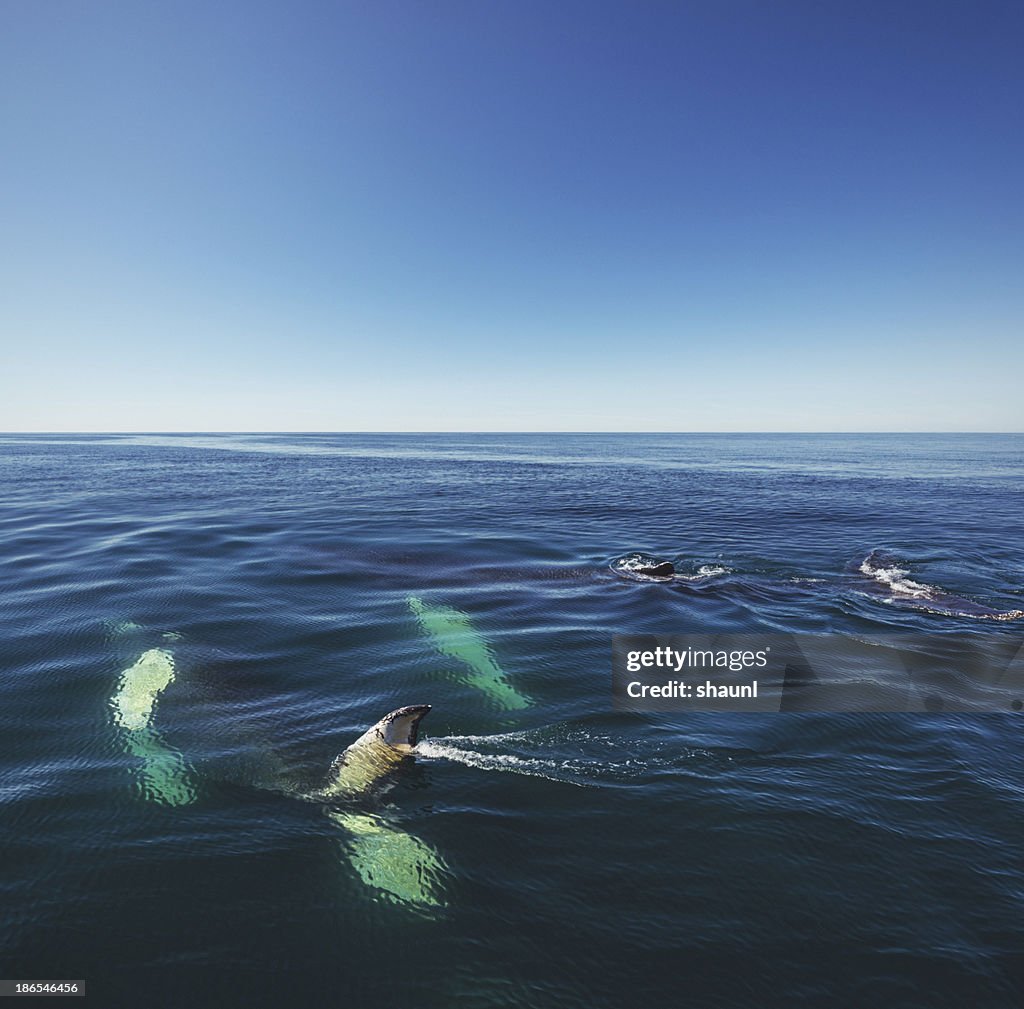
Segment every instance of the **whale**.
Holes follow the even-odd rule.
[[[377,721],[334,759],[320,788],[308,792],[284,782],[260,781],[260,785],[300,800],[319,803],[329,821],[341,829],[340,855],[362,882],[384,900],[423,911],[444,907],[443,882],[449,871],[442,857],[430,845],[397,826],[372,803],[389,775],[409,760],[418,741],[419,723],[432,708],[426,703],[398,708]],[[112,720],[123,751],[136,760],[133,770],[141,797],[147,802],[170,806],[186,806],[200,797],[195,773],[181,752],[169,744],[154,724],[161,698],[177,678],[173,654],[164,647],[146,650],[121,673],[109,702]],[[262,761],[272,767],[274,760]]]
[[[450,870],[438,852],[420,838],[391,824],[384,818],[376,814],[343,812],[328,809],[326,816],[346,834],[342,844],[344,857],[363,883],[388,902],[423,911],[445,907],[443,882]]]

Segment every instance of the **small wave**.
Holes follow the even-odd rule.
[[[1009,622],[1024,619],[1024,610],[1017,609],[1008,611],[986,611],[980,608],[976,611],[970,611],[948,607],[942,608],[917,605],[914,608],[920,611],[945,616],[952,616],[977,620],[988,620]]]
[[[446,743],[477,745],[532,743],[536,742],[538,730],[525,729],[501,733],[489,734],[451,735],[443,737],[433,737],[435,742],[443,739]]]
[[[425,758],[451,760],[477,769],[525,775],[583,787],[592,787],[611,778],[631,777],[643,771],[642,760],[622,759],[621,742],[602,735],[564,725],[556,725],[541,729],[518,730],[488,735],[457,735],[429,738],[420,742],[416,749],[417,755]],[[586,756],[584,750],[595,748],[599,751],[616,750],[615,759]]]

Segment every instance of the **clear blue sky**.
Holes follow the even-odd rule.
[[[341,2],[5,0],[0,9],[0,246],[2,250],[0,430],[1024,430],[1024,5],[1016,2],[528,2]]]

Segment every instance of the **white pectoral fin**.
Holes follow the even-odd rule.
[[[150,649],[141,655],[133,665],[122,672],[114,695],[111,700],[114,718],[118,725],[127,730],[136,730],[144,728],[150,724],[156,703],[160,695],[174,679],[175,673],[174,662],[171,653],[163,649]]]
[[[515,688],[499,665],[486,641],[474,628],[467,614],[451,607],[427,605],[418,597],[410,597],[407,601],[421,628],[438,652],[462,663],[467,669],[461,677],[465,682],[484,693],[494,705],[506,710],[520,710],[529,707],[530,700]]]
[[[423,907],[444,907],[442,881],[448,870],[441,856],[425,842],[388,824],[378,816],[327,811],[328,817],[345,830],[348,836],[343,844],[346,858],[364,883],[399,903]]]
[[[155,730],[145,728],[128,731],[124,735],[125,751],[141,760],[137,773],[137,782],[143,797],[151,801],[170,806],[183,806],[195,801],[197,793],[189,768],[180,752],[167,744]]]
[[[185,805],[195,800],[196,792],[188,767],[181,753],[166,743],[160,733],[152,728],[154,709],[161,694],[174,679],[175,672],[172,654],[164,649],[151,649],[141,655],[133,665],[121,673],[115,693],[111,699],[113,717],[126,752],[140,761],[137,771],[138,784],[143,797],[154,802],[175,806]]]

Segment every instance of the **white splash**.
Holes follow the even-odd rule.
[[[907,577],[910,573],[909,569],[899,567],[894,564],[886,565],[879,564],[872,553],[861,564],[858,570],[886,587],[896,595],[919,599],[935,599],[940,592],[936,587],[915,581]]]
[[[616,559],[609,565],[611,570],[621,577],[640,582],[664,582],[669,581],[675,576],[671,574],[659,575],[650,574],[648,570],[664,562],[661,558],[639,553],[634,553]]]
[[[898,565],[893,559],[879,557],[874,550],[859,566],[859,571],[888,589],[892,595],[879,601],[890,605],[904,601],[918,610],[939,615],[961,617],[978,620],[1011,621],[1024,619],[1024,610],[998,611],[967,599],[952,595],[935,586],[915,581],[908,577],[909,570]]]
[[[452,739],[462,738],[469,739],[474,737],[453,737],[449,739],[433,739],[421,741],[415,751],[417,758],[450,760],[482,770],[503,772],[543,778],[554,781],[585,787],[595,782],[574,780],[576,776],[583,774],[596,777],[602,769],[601,765],[580,761],[562,761],[538,758],[527,758],[505,753],[485,753],[457,745]]]
[[[732,569],[723,565],[715,564],[706,564],[699,567],[695,573],[691,574],[685,574],[677,573],[674,577],[678,580],[688,582],[696,582],[732,573]]]
[[[598,787],[612,783],[626,783],[645,775],[673,769],[680,770],[692,759],[706,759],[714,755],[705,749],[655,744],[642,754],[630,748],[629,741],[601,733],[564,725],[556,725],[544,728],[487,735],[466,735],[428,738],[420,741],[415,750],[418,759],[454,761],[480,770],[531,776],[580,787]]]

